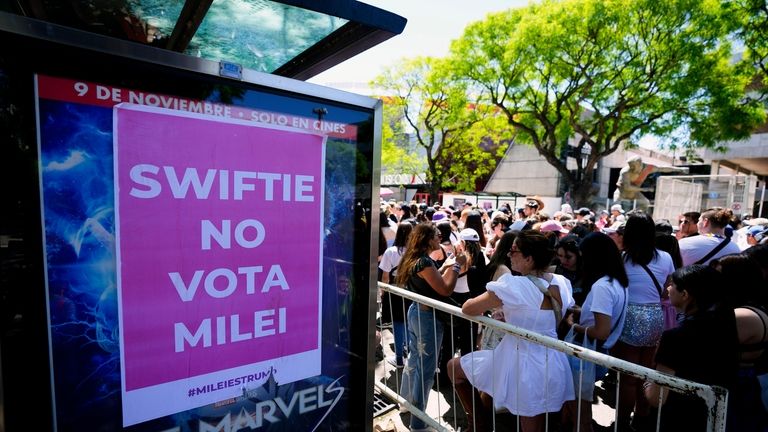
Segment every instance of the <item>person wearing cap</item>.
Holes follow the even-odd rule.
[[[573,216],[574,213],[571,205],[567,203],[563,203],[565,204],[561,204],[561,212]]]
[[[611,226],[603,228],[602,232],[609,236],[614,242],[620,251],[624,250],[623,249],[623,240],[624,228],[625,222],[614,222]]]
[[[444,211],[440,210],[436,211],[435,211],[431,218],[432,222],[436,223],[444,220],[448,220],[448,216]]]
[[[400,395],[418,409],[424,411],[427,405],[429,393],[433,385],[437,362],[444,331],[444,322],[449,322],[450,318],[428,306],[414,302],[407,310],[407,327],[409,354],[401,382]],[[429,256],[430,252],[440,247],[440,232],[430,224],[420,224],[415,227],[409,237],[406,249],[398,266],[397,285],[406,287],[411,291],[437,301],[450,302],[449,298],[453,291],[461,269],[466,262],[466,258],[462,253],[445,263],[442,275]],[[411,416],[410,430],[422,430],[427,428],[426,424],[416,416]]]
[[[610,207],[611,216],[611,224],[618,222],[624,222],[625,220],[624,211],[621,205],[622,204],[615,204]]]
[[[535,216],[538,212],[544,210],[544,203],[542,199],[537,196],[533,196],[529,197],[526,197],[526,202],[524,208],[523,206],[523,211],[526,218],[531,218]]]
[[[562,224],[556,220],[549,220],[543,222],[539,225],[538,230],[543,233],[554,232],[558,234],[558,239],[568,234],[570,232],[564,228]]]
[[[480,245],[484,248],[487,243],[487,239],[485,233],[483,221],[483,217],[481,212],[476,210],[471,210],[465,215],[463,228],[470,228],[474,230],[479,236],[479,241]]]
[[[456,253],[466,256],[466,262],[462,267],[451,298],[457,306],[461,307],[466,301],[485,292],[485,285],[490,280],[486,270],[487,261],[480,244],[480,237],[477,231],[471,228],[465,228],[459,234],[459,242],[456,246]],[[454,355],[454,350],[459,350],[463,355],[474,350],[473,345],[478,326],[467,320],[453,320],[452,332],[448,332],[450,323],[446,325],[446,332],[453,335],[452,343],[445,342],[441,351],[440,366],[440,371],[447,371],[446,364]]]
[[[749,228],[746,232],[746,240],[749,247],[755,246],[761,242],[763,238],[765,238],[768,233],[768,227],[761,225],[754,225]]]

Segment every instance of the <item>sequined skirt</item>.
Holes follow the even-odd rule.
[[[664,317],[661,305],[659,303],[653,304],[637,304],[629,303],[627,307],[625,323],[619,340],[632,346],[645,347],[657,346],[664,328]]]

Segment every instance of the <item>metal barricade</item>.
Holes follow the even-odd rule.
[[[496,329],[501,331],[577,358],[584,362],[590,362],[617,372],[619,377],[623,374],[632,376],[661,386],[664,390],[669,389],[676,392],[701,398],[708,407],[707,432],[725,432],[728,394],[724,388],[705,385],[679,378],[598,352],[591,350],[483,316],[472,316],[463,314],[460,308],[416,294],[410,291],[379,282],[378,287],[391,295],[398,296],[449,314],[452,319],[462,319],[481,324],[486,328]],[[402,407],[423,421],[429,426],[439,431],[450,431],[440,417],[436,419],[411,404],[404,398],[383,383],[377,381],[376,389],[399,403]],[[459,406],[454,396],[453,403],[454,409]],[[656,421],[658,431],[661,409]],[[617,391],[616,411],[619,404]],[[453,429],[457,429],[454,421]],[[399,380],[396,385],[400,388]],[[579,405],[577,413],[581,411]],[[577,398],[579,404],[581,400]]]

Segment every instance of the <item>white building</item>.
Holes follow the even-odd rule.
[[[515,192],[520,194],[562,199],[565,189],[559,172],[546,161],[533,146],[512,144],[499,164],[483,191],[496,193]],[[710,175],[756,175],[760,181],[756,185],[754,208],[763,215],[768,212],[768,206],[760,206],[768,197],[764,192],[768,175],[768,129],[764,127],[752,136],[749,140],[727,143],[729,150],[725,153],[719,153],[712,150],[703,150],[699,152],[701,164],[710,166]],[[688,166],[687,161],[662,152],[641,148],[628,150],[620,149],[599,161],[595,175],[595,185],[599,191],[594,198],[593,209],[601,208],[612,202],[611,198],[620,169],[626,165],[626,161],[631,155],[639,154],[645,163],[660,166]],[[568,167],[575,169],[575,161],[569,158]]]

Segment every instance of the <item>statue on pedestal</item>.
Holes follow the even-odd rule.
[[[617,188],[614,193],[614,202],[620,203],[625,210],[631,210],[634,204],[636,209],[646,211],[650,205],[650,200],[641,192],[651,192],[655,188],[649,187],[642,187],[643,183],[650,174],[655,173],[671,173],[686,174],[689,170],[684,167],[661,167],[643,163],[641,156],[636,155],[631,157],[627,161],[627,165],[621,169],[617,183]]]

